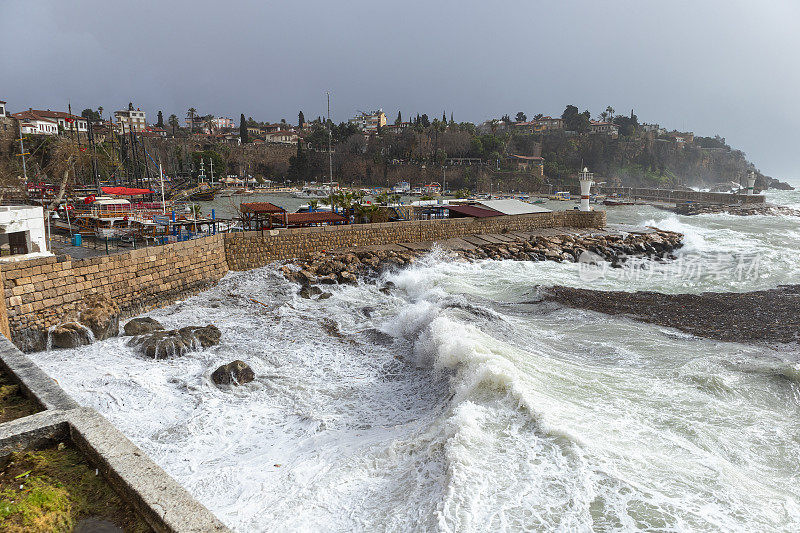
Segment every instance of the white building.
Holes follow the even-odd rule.
[[[115,111],[116,129],[119,134],[125,134],[131,132],[138,133],[146,130],[146,117],[145,112],[138,108],[135,110],[132,105],[126,110]]]
[[[0,118],[4,118],[7,116],[6,107],[6,102],[4,101],[0,101]]]
[[[18,118],[20,128],[22,135],[58,135],[58,124],[53,121],[45,119],[23,118]]]
[[[60,129],[61,134],[68,134],[71,132],[83,133],[84,134],[88,133],[88,120],[82,117],[63,112],[44,110],[39,110],[29,109],[29,110],[13,114],[13,117],[20,121],[20,123],[27,122],[31,125],[36,125],[37,131],[30,131],[30,133],[39,134],[58,134]],[[49,127],[45,128],[43,122],[52,123],[56,125],[54,133],[49,131]]]
[[[296,144],[299,137],[297,133],[293,131],[276,131],[278,132],[265,133],[265,140],[268,142],[286,144]]]
[[[590,134],[604,134],[612,136],[617,136],[619,133],[619,128],[616,124],[608,122],[590,121]]]
[[[43,207],[20,206],[0,206],[0,261],[9,261],[22,260],[45,255],[51,255],[47,248]]]

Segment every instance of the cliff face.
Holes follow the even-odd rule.
[[[748,172],[755,169],[757,178],[756,187],[762,189],[771,187],[780,188],[789,186],[759,172],[746,158],[742,151],[733,149],[726,145],[715,147],[703,147],[695,143],[679,143],[674,140],[644,136],[631,139],[613,139],[607,136],[564,136],[550,135],[542,138],[542,154],[547,162],[544,172],[554,181],[563,182],[573,178],[583,164],[591,169],[600,179],[626,186],[683,186],[712,187],[716,184],[729,184],[733,182],[745,185]]]

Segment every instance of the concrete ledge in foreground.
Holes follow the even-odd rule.
[[[0,334],[0,365],[10,377],[19,383],[24,394],[38,403],[45,410],[31,415],[0,424],[0,456],[36,447],[49,441],[71,441],[92,465],[96,467],[121,498],[132,505],[140,515],[156,532],[229,532],[228,528],[100,414],[90,408],[82,408],[54,381]]]

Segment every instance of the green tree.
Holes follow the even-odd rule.
[[[176,129],[177,128],[179,124],[179,120],[175,114],[171,114],[168,120],[169,125],[172,127],[172,133],[173,137],[174,137]]]
[[[303,113],[302,110],[300,110],[298,116],[298,126],[299,128],[303,128],[303,126],[305,123],[305,118]]]
[[[307,153],[303,149],[303,145],[302,141],[298,141],[296,155],[289,158],[289,167],[287,175],[292,181],[300,181],[304,180],[308,177],[309,165]]]
[[[187,117],[191,120],[189,120],[190,130],[190,134],[193,133],[193,124],[195,115],[197,111],[194,107],[190,107],[187,113]]]
[[[243,145],[249,142],[247,126],[243,112],[240,116],[240,128],[239,126],[240,134],[240,140]]]
[[[515,118],[516,122],[525,122],[527,121],[527,117],[525,113],[521,111],[516,114]]]
[[[98,112],[88,108],[82,111],[80,115],[90,121],[98,121],[102,119],[101,114]]]
[[[162,111],[159,110],[157,114],[157,121],[156,126],[160,128],[162,128],[164,127],[163,116]]]
[[[428,128],[431,124],[429,118],[426,113],[420,116],[420,123],[423,128]]]
[[[398,113],[397,117],[395,121],[395,125],[400,125],[402,122],[402,118],[401,113],[399,110]]]
[[[581,133],[588,131],[589,129],[591,117],[589,111],[585,111],[581,114],[575,105],[568,105],[562,114],[562,118],[564,122],[565,129],[569,131],[575,131]]]

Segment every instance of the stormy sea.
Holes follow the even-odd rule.
[[[800,283],[800,218],[791,216],[677,215],[644,206],[621,206],[608,209],[608,222],[652,226],[684,233],[684,245],[671,261],[636,260],[618,269],[552,262],[458,261],[436,251],[410,267],[352,285],[332,286],[327,300],[304,299],[274,266],[229,274],[214,288],[173,306],[148,313],[169,328],[214,323],[223,332],[221,345],[168,360],[146,359],[120,337],[75,349],[35,353],[31,357],[81,404],[98,410],[234,531],[425,531],[459,532],[555,530],[738,531],[800,531],[800,349],[796,343],[723,342],[624,317],[543,303],[538,293],[547,286],[669,293],[742,292]],[[208,376],[216,367],[238,358],[249,363],[257,380],[241,387],[215,387]],[[768,191],[768,201],[800,209],[799,191]]]

